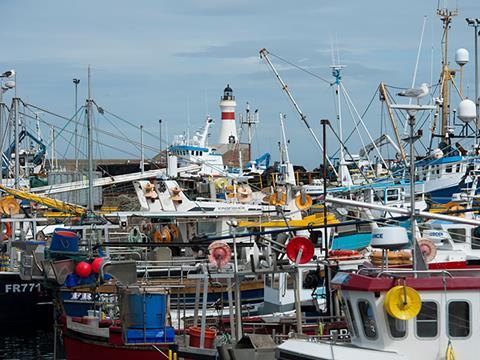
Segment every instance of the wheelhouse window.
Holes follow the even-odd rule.
[[[429,338],[436,337],[438,333],[438,308],[437,303],[430,301],[422,302],[422,306],[420,311],[416,318],[416,333],[418,337],[423,338]]]
[[[448,230],[453,242],[457,243],[466,241],[466,229],[454,228]]]
[[[407,322],[407,321],[394,318],[387,313],[386,314],[387,318],[387,322],[390,332],[391,336],[394,338],[402,338],[406,336]]]
[[[470,334],[470,307],[468,302],[464,301],[451,301],[448,306],[448,329],[450,337],[468,337]]]
[[[362,323],[365,336],[369,339],[377,339],[377,329],[375,320],[374,316],[374,312],[373,308],[369,302],[365,300],[360,300],[358,303],[358,308],[360,315]]]
[[[398,201],[400,196],[399,195],[399,189],[387,189],[387,193],[386,197],[387,201]]]

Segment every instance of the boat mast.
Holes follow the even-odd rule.
[[[442,50],[442,63],[441,86],[441,94],[443,102],[442,104],[441,121],[442,119],[441,134],[442,140],[446,142],[448,141],[448,135],[447,130],[449,117],[450,83],[453,79],[455,72],[449,68],[448,53],[448,37],[451,21],[454,16],[458,15],[458,9],[450,10],[446,7],[441,9],[437,8],[437,14],[441,19],[443,23],[443,27]]]
[[[392,125],[394,132],[398,145],[400,152],[400,154],[402,161],[406,162],[406,157],[405,150],[402,143],[399,131],[398,130],[397,122],[393,111],[391,107],[391,104],[386,91],[385,85],[382,81],[379,86],[379,89],[381,97],[381,101],[385,102]]]
[[[88,211],[94,211],[93,190],[93,140],[92,135],[93,121],[92,104],[93,106],[91,95],[91,69],[89,64],[88,69],[88,89],[87,112],[87,124],[88,158],[88,175],[89,181],[88,186]]]
[[[345,162],[344,148],[343,137],[342,114],[341,109],[340,87],[341,81],[341,70],[346,66],[340,65],[331,65],[332,70],[332,74],[335,79],[335,83],[336,87],[335,90],[337,113],[338,128],[340,145],[339,154],[339,162],[338,175],[340,182],[342,186],[348,186],[352,184],[349,172]],[[353,157],[351,160],[354,161]]]
[[[19,129],[19,113],[18,109],[19,105],[19,98],[15,97],[13,100],[14,108],[14,128],[15,150],[15,156],[14,177],[14,181],[15,189],[20,189],[20,166],[19,157],[20,151],[19,146],[20,148]]]

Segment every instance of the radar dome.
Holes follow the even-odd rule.
[[[407,232],[405,228],[397,226],[391,226],[389,227],[384,227],[374,228],[372,231],[371,243],[370,245],[375,248],[393,249],[405,247],[409,242]]]
[[[439,159],[443,157],[443,155],[444,155],[442,150],[438,148],[437,148],[433,150],[432,155],[434,159]]]
[[[464,122],[468,122],[472,121],[476,119],[476,107],[475,103],[471,100],[469,99],[465,99],[460,102],[460,103],[458,107],[458,118]]]
[[[466,49],[462,48],[461,48],[457,50],[455,54],[455,59],[456,63],[460,66],[462,66],[468,63],[469,61],[469,53]]]

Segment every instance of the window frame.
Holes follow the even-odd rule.
[[[390,338],[395,341],[405,339],[408,335],[408,321],[406,320],[402,320],[396,319],[390,316],[387,312],[388,311],[384,311],[385,315],[385,320],[386,326],[388,330],[387,332]],[[405,324],[405,334],[401,337],[397,337],[393,336],[392,331],[390,324],[389,319],[395,319],[393,320],[403,321]]]
[[[469,300],[461,299],[452,299],[447,302],[447,303],[446,324],[446,332],[450,338],[458,340],[464,340],[469,339],[472,335],[473,328],[472,325],[472,305],[470,301]],[[454,336],[450,335],[450,321],[449,316],[450,312],[449,308],[451,303],[456,303],[454,302],[460,303],[464,303],[468,304],[469,317],[468,318],[469,332],[467,336]]]
[[[418,334],[418,330],[417,326],[418,318],[417,320],[418,315],[413,319],[415,319],[414,326],[414,336],[420,340],[426,340],[424,339],[431,340],[438,339],[440,335],[441,326],[440,321],[441,313],[439,304],[437,301],[430,299],[424,299],[426,300],[422,300],[422,306],[424,302],[434,303],[436,307],[436,319],[437,325],[436,332],[436,336],[428,336],[430,337],[424,336],[419,336]]]
[[[377,321],[375,315],[375,311],[373,311],[372,317],[374,322],[375,328],[375,337],[367,336],[365,329],[364,319],[363,318],[362,313],[359,306],[360,302],[364,302],[368,304],[372,309],[373,310],[375,310],[375,308],[372,304],[370,300],[363,298],[359,298],[356,303],[356,309],[358,312],[360,318],[362,331],[364,336],[366,340],[370,341],[374,341],[378,340],[379,336],[378,332],[379,332],[378,322]]]
[[[347,320],[347,325],[349,322],[352,326],[352,332],[351,336],[354,337],[358,338],[360,333],[359,334],[358,326],[356,320],[355,312],[352,305],[350,298],[344,297],[345,307],[346,311],[348,312],[347,316],[348,322]]]

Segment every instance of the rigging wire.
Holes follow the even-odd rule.
[[[269,51],[268,50],[268,54],[299,70],[308,74],[332,86],[335,83],[333,83],[325,78],[322,77],[306,69],[299,66],[294,63],[287,60]]]

